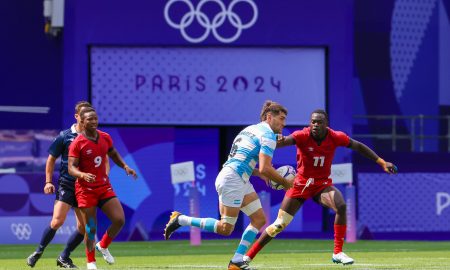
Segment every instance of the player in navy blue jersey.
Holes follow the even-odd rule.
[[[68,157],[69,147],[71,143],[81,131],[80,119],[79,114],[82,109],[88,107],[92,107],[90,103],[85,101],[79,101],[75,107],[75,116],[77,123],[72,125],[69,129],[60,132],[51,145],[48,151],[49,155],[46,164],[46,177],[44,189],[44,194],[56,194],[53,215],[52,219],[49,225],[44,231],[39,245],[36,250],[27,259],[27,264],[33,268],[42,255],[46,247],[54,237],[56,232],[64,223],[70,209],[73,207],[75,212],[77,223],[77,230],[73,232],[68,241],[65,248],[57,259],[57,266],[64,268],[76,268],[70,257],[70,253],[84,240],[85,228],[81,213],[78,207],[75,195],[75,178],[68,173]],[[56,189],[52,179],[56,160],[59,156],[61,158],[60,175],[58,181],[58,188]]]

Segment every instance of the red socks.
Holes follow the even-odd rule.
[[[346,232],[347,225],[342,225],[334,224],[334,254],[338,254],[338,253],[342,252],[342,249]]]
[[[108,248],[108,247],[111,243],[113,239],[106,233],[108,232],[105,232],[100,242],[100,247],[104,248]]]
[[[97,261],[95,259],[95,248],[91,251],[88,250],[88,248],[85,249],[86,253],[87,261],[89,263]]]
[[[246,255],[250,257],[252,260],[257,254],[264,246],[260,245],[259,242],[260,241],[256,241],[251,247],[248,251]]]

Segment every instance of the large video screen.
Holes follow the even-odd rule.
[[[179,125],[247,125],[257,122],[262,105],[268,99],[276,101],[287,107],[289,111],[289,124],[294,125],[306,125],[311,111],[318,108],[326,108],[326,48],[281,48],[241,47],[237,48],[209,47],[188,48],[174,47],[113,47],[91,46],[90,51],[90,87],[91,101],[102,117],[102,123],[127,125],[140,124]]]

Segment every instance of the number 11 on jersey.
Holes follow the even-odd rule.
[[[320,167],[323,167],[324,163],[325,156],[321,156],[317,157],[313,157],[314,161],[314,165],[316,168],[319,164]],[[319,159],[320,161],[320,166],[319,163]]]

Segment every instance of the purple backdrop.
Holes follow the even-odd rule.
[[[207,46],[227,46],[231,47],[248,46],[262,47],[281,46],[327,46],[327,68],[328,106],[333,126],[351,133],[351,119],[352,99],[348,98],[351,94],[353,62],[353,1],[347,0],[338,2],[321,0],[316,1],[296,0],[277,1],[273,0],[255,2],[258,10],[258,17],[252,26],[242,30],[239,38],[229,43],[220,42],[211,31],[203,42],[191,43],[182,37],[181,30],[172,27],[165,19],[164,10],[169,1],[158,0],[152,1],[143,0],[125,1],[114,0],[108,1],[68,0],[66,10],[64,44],[64,105],[65,125],[71,123],[72,106],[78,100],[88,98],[89,76],[88,45],[153,46],[179,46],[184,47]],[[235,4],[235,10],[243,24],[248,23],[252,20],[252,9],[244,3]],[[170,11],[174,22],[189,10],[185,7],[179,6]],[[214,12],[218,12],[216,7],[206,4],[202,10],[212,21]],[[191,34],[198,37],[203,29],[200,23],[194,24],[192,29],[185,29]],[[228,38],[234,33],[230,22],[223,30],[216,30]],[[337,153],[337,161],[343,159],[343,155]],[[232,1],[222,1],[227,8]],[[199,1],[191,0],[193,6],[197,6]],[[301,95],[291,97],[295,99],[303,99]],[[232,21],[240,20],[233,17]]]
[[[450,232],[449,220],[450,220],[450,173],[407,173],[399,174],[395,176],[382,173],[361,173],[358,175],[359,181],[359,191],[358,195],[359,219],[360,224],[366,226],[372,233],[424,232]]]

